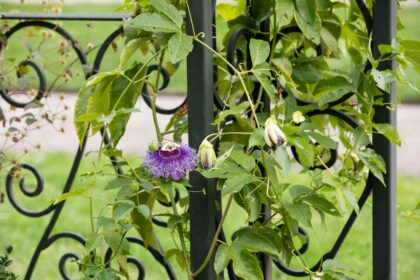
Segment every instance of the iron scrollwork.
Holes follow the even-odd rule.
[[[248,70],[252,68],[249,52],[249,43],[252,38],[262,38],[267,32],[256,32],[244,27],[238,27],[231,31],[227,41],[226,52],[226,58],[229,63],[236,67],[240,66]],[[359,122],[345,112],[335,107],[349,100],[356,92],[348,92],[337,100],[328,103],[325,109],[321,110],[314,106],[315,109],[310,110],[305,114],[309,117],[327,115],[343,122],[350,128],[355,129],[360,126]],[[317,271],[322,268],[323,260],[334,259],[358,216],[356,210],[353,210],[349,216],[342,229],[329,251],[323,254],[315,264],[310,267],[311,271]],[[303,270],[297,270],[290,267],[285,263],[278,259],[272,260],[276,267],[286,274],[297,277],[303,277],[308,276],[308,272]],[[373,175],[369,173],[365,186],[357,202],[359,209],[362,209],[371,194],[373,186]],[[366,27],[367,33],[371,35],[372,29],[372,18],[363,0],[357,0],[356,2],[362,14]],[[329,149],[329,159],[323,164],[315,165],[309,168],[312,170],[329,168],[334,166],[337,160],[337,150],[333,149]],[[277,40],[275,43],[269,42],[271,46],[275,46],[278,41],[288,34],[293,33],[303,33],[298,26],[289,26],[282,29],[273,40]],[[298,232],[307,241],[297,250],[301,256],[309,249],[310,243],[310,237],[304,228],[299,226]],[[280,82],[274,78],[273,84],[283,98],[293,94],[281,86]],[[215,92],[214,103],[217,109],[221,110],[228,109],[229,105],[222,101],[219,95]],[[310,107],[314,104],[294,96],[298,106],[305,106]],[[296,151],[296,147],[292,145],[290,151],[298,163],[302,164]],[[237,44],[240,39],[245,40],[248,50],[244,50],[237,47]],[[323,55],[323,51],[321,45],[315,45],[315,51],[317,56]],[[236,279],[232,272],[231,264],[227,268],[231,279]],[[364,72],[368,71],[372,66],[368,60],[365,64]],[[303,47],[302,46],[295,51],[298,56]],[[234,70],[228,67],[229,74],[234,74]],[[261,29],[270,25],[268,24],[261,24]],[[236,120],[233,118],[228,118],[229,123]],[[222,231],[220,239],[225,240],[224,236]],[[243,97],[239,102],[244,101]],[[262,39],[268,40],[266,37]],[[263,261],[262,265],[265,265]]]
[[[52,216],[35,249],[26,272],[24,279],[28,280],[32,277],[38,260],[42,252],[47,249],[56,241],[62,239],[71,239],[84,246],[86,241],[82,236],[71,232],[62,232],[51,235],[65,204],[65,200],[55,204],[51,204],[41,211],[32,211],[25,208],[17,201],[14,191],[14,181],[19,180],[19,189],[26,197],[35,197],[41,195],[44,190],[44,181],[40,172],[30,164],[23,163],[10,168],[6,178],[6,192],[11,205],[21,214],[31,218],[39,218],[52,213]],[[101,45],[91,68],[90,67],[85,54],[76,40],[64,29],[59,25],[46,21],[32,20],[29,15],[24,21],[18,23],[7,31],[4,35],[6,40],[0,43],[0,51],[5,49],[8,39],[19,30],[32,27],[46,28],[62,36],[70,45],[77,55],[79,61],[84,69],[92,69],[86,75],[86,79],[100,71],[101,63],[108,48],[117,38],[123,34],[122,28],[118,28],[107,37]],[[44,98],[47,90],[47,83],[44,71],[35,61],[28,59],[21,62],[19,66],[31,67],[36,73],[39,85],[36,96],[27,102],[21,102],[14,99],[5,88],[0,87],[0,94],[7,103],[18,108],[24,108],[35,101],[39,102]],[[71,190],[85,150],[87,138],[79,145],[61,194],[66,194]],[[63,279],[72,279],[66,269],[67,262],[71,260],[81,261],[81,257],[75,253],[69,252],[60,257],[58,265],[59,273]],[[164,254],[148,246],[147,249],[155,259],[159,263],[165,268],[169,279],[177,279],[171,265],[164,259]],[[127,260],[137,268],[138,275],[137,279],[145,279],[145,269],[140,260],[131,256]],[[34,189],[27,188],[23,174],[25,170],[33,175],[37,184]],[[186,100],[180,105],[171,109],[158,108],[158,112],[162,114],[173,114],[186,104]],[[142,240],[134,237],[127,237],[128,242],[147,248]],[[123,174],[116,157],[111,156],[110,160],[115,167],[117,174]],[[166,70],[162,67],[164,82],[161,89],[167,87],[170,78]],[[145,102],[150,108],[150,100],[146,86],[141,93]],[[111,148],[108,133],[102,129],[104,144]],[[102,17],[97,20],[121,20],[127,17],[127,14],[120,17]],[[155,217],[153,222],[159,226],[166,227],[167,223]],[[109,248],[105,254],[105,260],[109,261],[113,251]],[[155,71],[156,67],[152,66],[148,68],[148,73]],[[161,202],[162,206],[172,206],[167,203]],[[73,19],[63,15],[60,19]],[[176,202],[180,201],[178,191],[176,197]],[[15,18],[13,15],[9,17],[3,15],[3,18]],[[85,17],[80,20],[91,19]],[[22,75],[18,72],[18,78]],[[46,20],[50,17],[42,18]]]

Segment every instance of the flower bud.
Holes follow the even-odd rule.
[[[265,123],[265,125],[264,138],[267,145],[273,149],[277,148],[279,146],[284,144],[287,140],[285,135],[281,129],[279,127],[275,118],[274,117],[270,117]]]
[[[217,159],[213,146],[209,141],[205,140],[200,144],[198,156],[200,161],[200,163],[203,169],[210,169],[214,167]]]
[[[305,117],[303,115],[301,111],[296,111],[294,112],[292,117],[294,122],[297,124],[301,123],[305,121]]]
[[[152,151],[157,151],[159,148],[158,143],[157,143],[153,141],[151,142],[149,142],[148,147],[149,150]]]

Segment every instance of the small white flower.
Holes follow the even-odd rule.
[[[298,111],[294,112],[292,117],[294,122],[297,124],[301,123],[305,121],[305,117],[303,115],[301,111]]]

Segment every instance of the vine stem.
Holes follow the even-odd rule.
[[[176,225],[181,244],[182,250],[184,257],[187,270],[188,279],[192,280],[193,278],[193,276],[190,269],[190,264],[187,252],[186,245],[184,237],[182,230],[182,225],[180,224],[178,224]],[[175,201],[172,188],[171,187],[168,189],[169,197],[170,195],[171,204],[173,211],[176,216],[180,216],[178,214],[178,210],[177,210]]]
[[[253,133],[249,132],[217,132],[215,133],[209,134],[209,135],[205,137],[205,141],[206,140],[211,137],[213,138],[209,140],[211,142],[220,137],[224,135],[250,135]]]
[[[253,101],[244,81],[242,77],[242,73],[238,70],[228,61],[219,53],[216,51],[211,47],[197,37],[201,34],[198,34],[198,35],[194,37],[194,40],[199,43],[206,48],[211,52],[218,57],[230,67],[235,73],[238,77],[244,90],[246,96],[249,102],[253,117],[258,128],[260,125],[256,114],[256,110]]]
[[[229,197],[227,202],[226,207],[215,234],[213,239],[208,253],[205,259],[199,268],[192,275],[195,277],[199,275],[202,272],[209,262],[213,254],[214,249],[215,249],[218,238],[222,229],[222,227],[227,215],[233,199],[233,192]]]
[[[153,120],[155,128],[157,138],[159,143],[161,143],[163,139],[163,137],[160,129],[157,115],[156,104],[157,93],[159,86],[159,80],[161,73],[162,66],[163,60],[165,53],[165,49],[163,49],[160,56],[157,72],[157,75],[152,95],[151,105]]]
[[[129,84],[126,86],[121,94],[114,105],[112,111],[115,111],[116,108],[119,103],[122,99],[122,98],[126,93],[130,87],[135,81],[137,77],[148,65],[154,58],[161,54],[162,51],[166,49],[162,49],[151,56],[140,68],[135,74],[132,79],[130,79],[126,78],[129,80]]]

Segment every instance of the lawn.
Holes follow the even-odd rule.
[[[420,255],[420,244],[416,233],[420,232],[420,223],[404,214],[414,208],[420,196],[420,178],[402,176],[398,180],[398,279],[420,279],[420,274],[416,268]],[[40,218],[30,219],[17,213],[6,198],[5,203],[0,203],[0,249],[9,244],[15,246],[13,270],[18,274],[23,276],[36,245],[49,221],[50,215]],[[26,198],[19,194],[19,189],[15,188],[18,200],[28,209],[39,210],[46,208],[52,199],[56,198],[62,189],[72,160],[72,156],[61,153],[34,153],[29,158],[31,163],[39,169],[45,180],[45,189],[43,194],[35,198]],[[370,279],[372,270],[371,265],[371,211],[371,201],[367,202],[336,259],[353,267],[360,275],[359,279]],[[65,208],[53,233],[64,231],[74,231],[86,237],[90,233],[89,202],[87,198],[77,197],[66,202]],[[90,43],[97,46],[114,30],[121,25],[117,22],[65,22],[63,27],[76,37],[85,51]],[[70,252],[84,253],[84,248],[72,241],[60,240],[41,255],[33,279],[57,279],[58,271],[58,261],[63,254]],[[345,219],[331,219],[327,228],[318,227],[316,231],[311,232],[311,244],[310,249],[305,257],[308,263],[315,263],[321,254],[330,248]],[[44,48],[52,51],[37,54],[48,67],[47,79],[52,82],[54,74],[61,73],[64,66],[60,63],[60,56],[56,50],[60,39],[55,39],[50,43],[45,43]],[[400,16],[406,28],[398,34],[408,38],[420,40],[420,30],[417,26],[417,18],[420,13],[420,7],[409,7],[400,10]],[[132,246],[132,254],[139,257],[146,267],[146,279],[166,279],[163,268],[155,262],[149,254],[143,249]],[[108,178],[98,180],[93,207],[94,216],[99,214],[116,193],[103,190]],[[22,31],[10,44],[6,57],[15,57],[19,62],[27,57],[28,41],[20,41],[29,34]],[[84,4],[63,6],[63,12],[79,13],[86,11],[95,11],[95,13],[112,13],[117,5],[100,5]],[[240,221],[226,223],[225,231],[228,235],[247,222],[245,214],[239,207],[233,207],[227,221]],[[107,53],[102,70],[112,69],[118,65],[120,51],[124,42],[120,39]],[[169,90],[173,92],[186,92],[186,66],[181,64],[181,69],[174,76]],[[83,69],[77,64],[72,68],[74,75],[70,82],[59,87],[65,90],[76,91],[83,80]],[[23,12],[43,12],[43,6],[0,4],[1,11],[6,12],[16,7]],[[403,85],[398,85],[398,90],[405,101],[420,101],[420,94]],[[173,240],[171,232],[165,229],[159,229],[159,236],[164,248],[173,248]],[[91,160],[87,159],[83,161],[79,175],[74,184],[74,190],[81,186],[80,175],[92,169]],[[420,79],[410,70],[406,75],[420,87]],[[97,49],[93,49],[87,56],[91,64],[94,59]],[[274,279],[289,279],[275,269]],[[0,176],[0,191],[4,193],[4,171]],[[43,39],[35,36],[31,41],[31,45],[38,43]],[[75,60],[75,54],[69,54],[65,61]],[[69,270],[78,275],[74,264],[69,266]],[[184,279],[181,271],[176,271],[180,279]],[[162,212],[167,210],[161,207]],[[30,184],[31,180],[25,182]]]
[[[414,208],[420,195],[420,191],[417,187],[420,183],[420,178],[408,177],[399,177],[398,185],[398,279],[410,280],[420,278],[416,265],[420,256],[420,245],[416,232],[420,232],[420,223],[402,214]],[[0,249],[10,243],[16,248],[12,258],[16,260],[12,267],[14,271],[22,276],[38,241],[47,224],[49,217],[30,219],[18,214],[7,200],[0,207]],[[371,271],[371,202],[369,201],[360,215],[338,255],[337,260],[351,266],[356,271],[360,273],[359,279],[370,279]],[[29,162],[38,167],[46,182],[44,193],[38,198],[24,199],[21,195],[17,195],[18,200],[26,207],[30,209],[43,209],[59,194],[72,159],[70,155],[58,153],[32,154]],[[53,232],[72,231],[87,237],[90,231],[89,216],[89,204],[87,198],[77,197],[67,201],[65,208]],[[62,240],[57,242],[42,254],[37,266],[33,279],[57,279],[57,264],[62,254],[69,252],[76,252],[83,254],[84,248],[72,241]],[[330,220],[327,230],[321,227],[311,233],[311,243],[309,251],[305,256],[308,263],[313,263],[317,261],[319,255],[330,247],[343,223],[344,219]],[[147,279],[165,279],[163,269],[142,249],[132,246],[132,253],[143,261],[147,271]],[[102,190],[106,182],[103,178],[98,182],[94,197],[94,217],[109,202],[114,194]],[[246,217],[243,211],[236,207],[232,207],[224,230],[228,236],[236,229],[246,222]],[[159,233],[160,239],[164,248],[169,248],[173,246],[171,232],[163,228]],[[91,160],[85,159],[82,164],[80,174],[92,169]],[[274,279],[289,279],[275,269]],[[80,186],[80,178],[75,181],[74,190]],[[4,192],[4,177],[2,181],[0,190]],[[179,277],[183,280],[181,272],[177,270]],[[75,272],[75,264],[70,271]],[[130,233],[135,236],[135,232]]]
[[[77,39],[83,50],[87,51],[89,43],[98,47],[109,34],[121,25],[117,22],[81,22],[67,21],[61,23],[65,29]],[[59,62],[62,58],[57,51],[57,45],[60,43],[58,38],[44,45],[42,50],[50,50],[37,55],[37,59],[48,67],[47,79],[51,82],[57,73],[61,73],[64,68]],[[399,9],[400,22],[406,27],[397,34],[402,38],[420,39],[420,30],[417,26],[417,18],[420,13],[420,6],[411,6]],[[21,31],[13,37],[10,43],[9,50],[14,50],[6,52],[6,57],[12,57],[18,59],[15,61],[21,61],[29,55],[27,50],[29,41],[19,40],[29,34]],[[61,11],[71,13],[82,13],[86,11],[95,11],[95,13],[113,13],[118,5],[114,4],[102,5],[86,4],[80,5],[63,5]],[[101,70],[104,71],[112,69],[118,66],[119,56],[120,51],[124,43],[122,39],[117,39],[106,55]],[[83,69],[79,64],[75,64],[71,69],[73,73],[72,79],[66,83],[61,79],[58,88],[69,91],[77,91],[83,79]],[[180,93],[186,91],[186,66],[184,62],[172,78],[168,91]],[[7,4],[0,4],[0,8],[2,12],[14,11],[27,12],[42,12],[45,7],[38,5],[23,4],[19,5]],[[403,101],[420,101],[420,93],[415,91],[409,87],[399,83],[397,87],[397,91],[401,97]],[[406,73],[408,80],[413,81],[420,89],[420,79],[414,70]],[[89,51],[88,58],[89,62],[92,63],[97,52],[97,48]],[[64,59],[68,62],[75,60],[75,54],[71,52]],[[32,38],[30,44],[32,48],[36,45],[40,38]],[[139,55],[137,59],[143,59]]]

